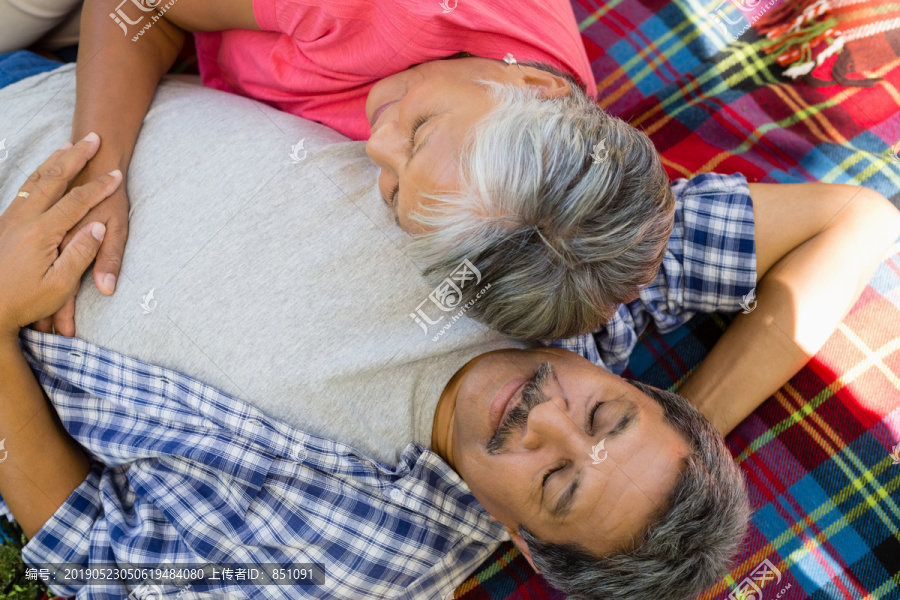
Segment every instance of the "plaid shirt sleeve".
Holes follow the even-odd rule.
[[[654,281],[640,291],[639,298],[626,305],[620,305],[615,316],[602,328],[593,333],[551,342],[550,345],[571,350],[617,374],[624,371],[639,336],[652,321],[661,333],[672,331],[686,322],[696,313],[734,313],[752,299],[756,284],[756,259],[753,208],[746,179],[742,174],[724,175],[710,173],[675,181],[672,186],[676,199],[676,209],[673,229],[660,271]]]
[[[441,598],[463,581],[507,537],[501,525],[493,523],[462,480],[437,454],[421,446],[409,443],[395,466],[374,461],[347,445],[312,435],[268,417],[252,406],[182,374],[110,352],[81,340],[23,330],[20,335],[23,352],[67,430],[88,453],[92,463],[90,474],[23,549],[23,560],[33,568],[60,569],[63,565],[83,568],[245,565],[249,566],[317,564],[324,573],[322,583],[277,585],[206,579],[192,581],[189,597],[274,599],[331,598],[336,600]],[[53,593],[85,600],[120,600],[143,589],[129,598],[181,598],[179,586],[128,579],[97,585],[90,582],[48,582]]]
[[[23,560],[29,565],[161,565],[165,560],[180,564],[200,564],[209,562],[195,552],[171,524],[186,515],[204,515],[208,522],[196,527],[198,533],[241,524],[250,502],[259,493],[275,457],[273,450],[253,440],[240,438],[230,426],[251,415],[230,410],[225,397],[212,396],[201,383],[172,377],[162,369],[102,353],[92,353],[86,343],[22,331],[22,349],[69,432],[86,448],[92,463],[90,474],[23,549]],[[58,595],[92,599],[123,598],[130,592],[124,582],[99,586],[60,584],[50,586]]]

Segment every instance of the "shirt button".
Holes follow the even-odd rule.
[[[398,503],[402,501],[404,496],[402,491],[398,489],[394,488],[394,489],[390,490],[389,495],[392,500]]]
[[[308,453],[306,452],[305,448],[302,444],[298,444],[294,449],[294,453],[296,461],[304,461],[308,457]]]

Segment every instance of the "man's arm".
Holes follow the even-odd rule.
[[[89,462],[85,453],[65,430],[25,360],[16,338],[5,336],[0,341],[0,437],[4,442],[5,451],[0,453],[0,458],[6,457],[0,465],[0,494],[28,538],[32,537],[66,500],[88,475]]]
[[[831,335],[869,281],[890,246],[900,235],[900,213],[883,196],[867,188],[834,184],[749,184],[754,211],[757,258],[757,306],[750,314],[739,314],[703,362],[678,391],[707,415],[724,436],[803,367]]]
[[[18,336],[20,328],[55,311],[77,284],[81,275],[96,255],[105,232],[101,224],[91,223],[80,229],[70,245],[60,254],[58,247],[65,233],[93,206],[113,192],[121,182],[121,173],[112,173],[73,190],[62,198],[69,182],[97,150],[100,140],[93,136],[56,152],[25,182],[19,195],[0,217],[0,330],[0,437],[4,447],[0,454],[0,495],[29,537],[34,535],[85,479],[89,471],[88,457],[65,430],[30,369],[19,347]]]

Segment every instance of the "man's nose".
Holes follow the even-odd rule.
[[[554,396],[534,407],[529,414],[523,444],[526,448],[536,449],[545,444],[556,444],[573,447],[582,442],[583,430],[575,423],[567,410],[566,400],[560,396]]]

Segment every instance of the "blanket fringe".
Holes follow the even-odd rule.
[[[836,54],[841,53],[848,40],[836,18],[831,15],[833,8],[858,3],[865,0],[799,0],[794,2],[786,1],[777,8],[763,15],[753,26],[771,42],[763,48],[766,54],[775,55],[777,63],[785,68],[783,74],[795,80],[801,77],[810,84],[818,86],[834,84],[868,87],[877,83],[881,79],[850,79],[845,76],[847,62],[846,55],[839,57],[832,68],[833,83],[816,79],[811,75],[814,69]]]

